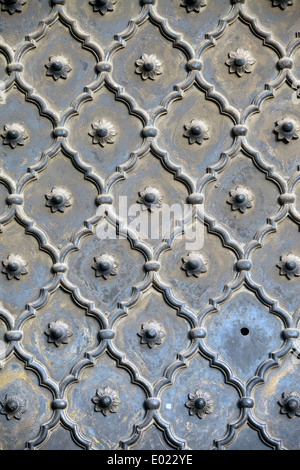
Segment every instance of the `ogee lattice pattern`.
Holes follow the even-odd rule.
[[[300,346],[299,342],[300,290],[300,169],[300,2],[290,0],[0,0],[0,144],[1,158],[0,187],[0,404],[0,448],[13,449],[300,449]],[[166,208],[185,210],[183,218],[166,233]],[[191,230],[202,238],[196,247],[189,240]],[[145,235],[159,223],[161,230],[151,238]]]

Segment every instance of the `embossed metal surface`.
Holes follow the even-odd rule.
[[[300,170],[300,1],[290,0],[0,0],[0,264],[0,449],[159,449],[300,449],[300,352],[299,331],[300,309]],[[132,213],[121,210],[126,196],[126,205],[140,213],[139,222],[153,220],[165,205],[189,209],[189,215],[167,235],[162,231],[158,237],[145,237]],[[199,249],[189,248],[187,232],[191,225],[205,237]]]

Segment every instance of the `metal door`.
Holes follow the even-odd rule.
[[[299,343],[300,246],[299,239],[300,209],[299,157],[300,115],[300,1],[290,0],[0,0],[0,149],[1,153],[0,314],[0,443],[2,449],[133,449],[176,450],[187,449],[300,449],[300,424]]]

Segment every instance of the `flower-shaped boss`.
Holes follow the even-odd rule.
[[[52,76],[54,80],[58,80],[59,78],[66,79],[67,79],[68,74],[72,69],[70,65],[70,60],[64,57],[64,56],[59,55],[57,56],[51,56],[48,61],[45,65],[47,69],[46,75],[48,76]]]
[[[26,0],[1,0],[2,6],[2,11],[6,11],[10,14],[14,14],[16,12],[21,12],[22,10],[23,5],[26,4]]]
[[[109,11],[113,11],[114,9],[114,3],[115,5],[117,0],[92,0],[89,2],[93,7],[93,11],[98,12],[102,15],[104,15]]]
[[[183,257],[182,258],[183,263],[181,267],[181,268],[186,271],[187,276],[191,276],[194,275],[195,277],[199,277],[201,273],[203,273],[207,272],[207,262],[199,252],[191,252],[187,255]]]
[[[118,392],[114,391],[111,387],[106,387],[104,388],[100,388],[96,390],[96,395],[91,399],[95,405],[94,410],[97,412],[101,412],[106,417],[109,413],[116,413],[121,403]]]
[[[188,138],[190,144],[191,144],[195,143],[202,144],[203,140],[205,140],[209,139],[209,129],[207,125],[201,120],[198,120],[194,119],[188,124],[184,124],[185,131],[183,135],[183,136]]]
[[[106,253],[102,253],[99,257],[95,257],[94,259],[95,263],[91,266],[93,270],[94,268],[96,277],[100,277],[101,275],[104,279],[108,280],[109,276],[113,276],[117,275],[117,269],[119,265],[119,264],[112,255],[110,255]]]
[[[44,204],[48,207],[51,207],[51,211],[54,212],[58,211],[60,212],[64,212],[66,207],[68,207],[72,205],[71,200],[72,196],[70,192],[64,188],[60,187],[53,187],[50,193],[46,194],[45,196],[47,200],[46,204]]]
[[[29,272],[26,268],[28,262],[24,260],[21,254],[13,255],[15,254],[10,254],[6,259],[2,261],[3,266],[2,273],[6,274],[9,280],[14,278],[18,280],[20,280],[21,276],[26,274]]]
[[[298,139],[299,137],[298,133],[300,129],[299,125],[297,123],[294,119],[291,119],[286,117],[281,120],[277,121],[276,126],[274,130],[277,134],[278,140],[284,140],[288,142],[289,142],[293,139]]]
[[[148,55],[148,54],[143,53],[141,58],[136,61],[137,68],[136,66],[136,73],[141,75],[143,80],[149,79],[154,80],[156,76],[162,73],[162,61],[157,58],[156,55],[152,54]]]
[[[10,124],[6,124],[4,127],[4,131],[2,134],[3,139],[4,137],[3,143],[11,146],[11,148],[15,148],[18,145],[24,145],[24,140],[28,138],[28,136],[26,132],[24,127],[20,124],[15,122],[15,123]]]
[[[53,322],[49,323],[48,328],[45,332],[45,333],[48,337],[48,341],[49,343],[53,343],[58,347],[62,344],[68,344],[69,340],[67,339],[73,335],[73,334],[71,330],[69,329],[69,325],[62,321],[55,321],[57,322]]]
[[[240,77],[246,73],[252,72],[254,64],[256,61],[252,56],[250,52],[245,50],[239,47],[236,52],[229,52],[229,58],[226,63],[229,67],[229,73],[236,73]]]
[[[137,333],[140,338],[141,338],[140,343],[142,344],[146,344],[152,349],[155,345],[159,345],[162,344],[162,338],[165,337],[165,333],[162,328],[162,325],[158,323],[155,321],[150,321],[150,322],[142,324],[141,330]]]
[[[158,189],[153,187],[147,186],[144,190],[139,192],[140,198],[136,201],[139,203],[143,205],[144,210],[149,209],[147,210],[152,211],[156,208],[158,208],[162,207],[162,196],[159,190]]]
[[[92,139],[93,144],[99,144],[103,147],[107,144],[113,144],[114,142],[114,138],[117,133],[112,123],[104,119],[97,122],[92,123],[92,130],[88,132]]]
[[[289,254],[283,255],[280,257],[280,261],[277,265],[280,269],[280,275],[285,275],[290,281],[294,276],[299,277],[300,275],[300,258],[292,253],[287,253]]]
[[[10,420],[13,418],[20,420],[22,418],[22,414],[26,412],[26,401],[18,396],[13,394],[7,394],[5,398],[1,403],[2,406],[1,413],[2,414],[6,415],[7,419]]]
[[[206,6],[206,0],[182,0],[181,4],[179,5],[185,7],[188,13],[193,11],[198,12],[200,12],[200,8]]]
[[[199,389],[197,389],[194,393],[190,393],[188,396],[189,400],[186,402],[186,406],[190,409],[189,410],[190,415],[196,415],[201,419],[212,412],[213,403],[209,394],[205,392],[203,392]]]
[[[235,189],[229,192],[230,196],[227,200],[227,204],[231,204],[232,208],[233,211],[238,210],[242,213],[244,213],[245,212],[247,208],[251,208],[252,206],[252,202],[254,198],[254,196],[249,189],[241,186],[239,186]]]
[[[294,5],[293,4],[293,0],[270,0],[273,2],[273,6],[277,6],[281,8],[283,10],[288,6]]]
[[[299,393],[293,391],[289,393],[283,392],[282,397],[278,402],[281,407],[280,413],[284,414],[288,414],[286,415],[290,418],[292,418],[296,416],[300,417],[300,397]]]

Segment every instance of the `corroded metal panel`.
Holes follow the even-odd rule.
[[[299,176],[300,95],[300,4],[295,0],[0,0],[0,297],[0,449],[81,450],[239,450],[300,449],[300,350],[299,331],[300,309]]]

